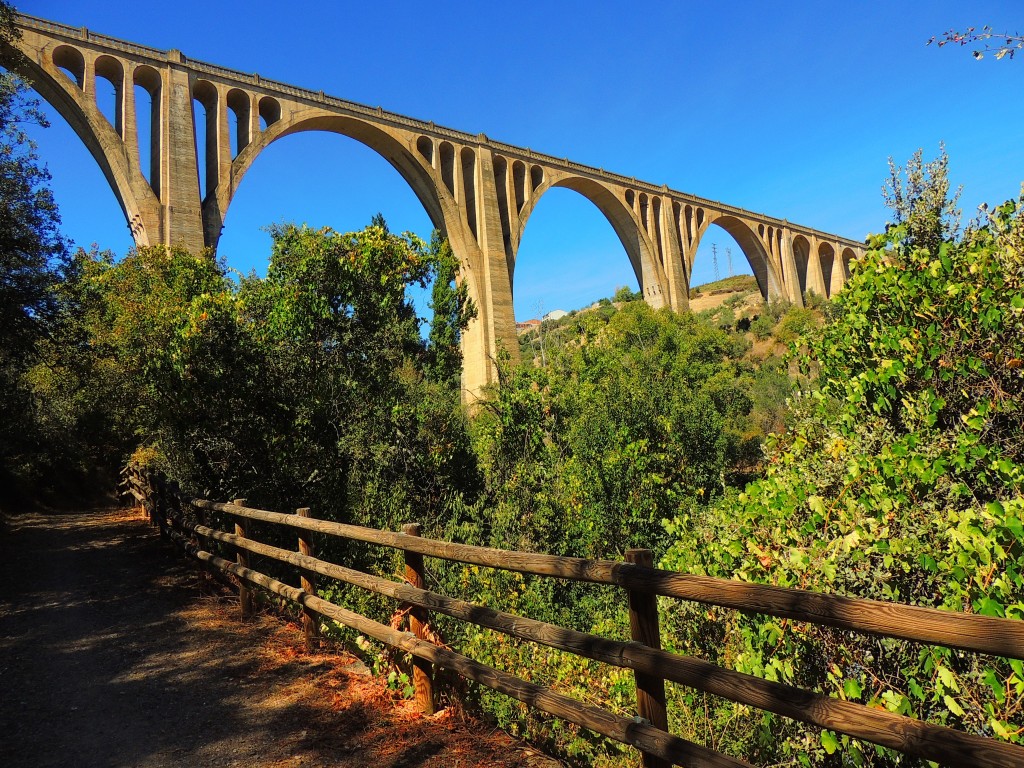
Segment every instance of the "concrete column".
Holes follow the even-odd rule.
[[[478,317],[463,335],[463,373],[462,382],[465,400],[470,403],[479,398],[484,387],[497,381],[496,359],[499,348],[504,349],[516,361],[519,355],[512,300],[512,283],[505,251],[500,219],[500,208],[494,181],[492,151],[483,146],[477,150],[477,238],[473,238],[460,209],[457,225],[461,231],[456,238],[449,229],[449,237],[454,249],[464,249],[459,261],[470,266],[469,286],[478,310]],[[461,174],[461,160],[457,154],[456,177],[459,189],[463,188]]]
[[[781,258],[783,265],[783,278],[785,285],[786,294],[790,302],[798,306],[804,306],[798,271],[792,245],[793,239],[792,234],[788,227],[782,230],[782,251]]]
[[[468,222],[468,211],[466,207],[465,192],[462,163],[462,146],[453,144],[453,162],[452,175],[454,188],[453,193],[456,203],[459,207]]]
[[[639,253],[641,264],[641,290],[646,301],[652,308],[658,309],[669,304],[669,299],[664,272],[660,268],[652,239],[646,235],[643,227],[638,220],[637,226],[638,230],[637,235],[640,244]]]
[[[662,230],[664,241],[664,263],[666,275],[667,301],[670,308],[678,313],[689,309],[687,272],[684,262],[684,253],[679,245],[685,240],[679,230],[679,224],[673,213],[673,202],[669,199],[663,201],[662,208]]]
[[[87,51],[82,51],[84,57],[83,92],[94,105],[98,106],[96,99],[95,69],[96,63],[96,56]]]
[[[809,291],[813,291],[823,298],[828,296],[828,291],[825,285],[821,267],[820,259],[817,254],[818,242],[816,238],[809,239],[808,270],[807,278]]]
[[[136,111],[134,77],[134,65],[128,62],[124,62],[124,95],[123,99],[124,111],[123,123],[124,127],[123,137],[130,167],[133,174],[143,175],[139,150],[139,142]]]
[[[249,128],[249,143],[257,141],[261,132],[259,112],[258,95],[253,93],[250,97]]]
[[[192,97],[188,70],[172,62],[165,73],[165,85],[162,103],[162,129],[164,140],[161,144],[165,170],[161,180],[161,201],[164,213],[166,245],[180,245],[197,254],[204,248],[204,237],[196,155],[195,130],[192,107]],[[169,57],[176,53],[180,60],[180,53],[171,51]]]
[[[218,87],[218,98],[216,119],[217,123],[217,189],[225,189],[230,185],[231,175],[231,148],[230,125],[227,101],[227,89],[223,87]]]
[[[841,252],[836,248],[835,244],[830,244],[833,249],[833,255],[830,292],[830,297],[840,291],[845,284],[845,271],[842,263]]]
[[[843,257],[843,253],[844,249],[841,243],[835,242],[833,246],[836,256],[836,262],[841,280],[841,286],[845,286],[847,282],[847,267]]]

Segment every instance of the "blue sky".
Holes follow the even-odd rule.
[[[1024,31],[1023,2],[672,2],[419,3],[195,2],[121,4],[88,0],[23,0],[19,11],[151,46],[180,49],[190,58],[216,63],[556,155],[858,239],[883,228],[887,216],[880,195],[889,156],[903,163],[919,146],[933,157],[944,140],[967,219],[982,202],[996,203],[1017,195],[1024,176],[1024,59],[974,62],[967,49],[925,47],[926,40],[952,27],[982,26]],[[228,213],[219,252],[240,272],[265,270],[270,239],[262,227],[282,220],[356,230],[380,210],[395,231],[410,230],[429,238],[430,220],[396,171],[364,145],[332,133],[288,136],[268,149],[250,169]],[[525,231],[515,273],[515,313],[520,320],[557,308],[576,308],[636,281],[624,251],[598,210],[574,192],[556,188],[543,197]],[[59,116],[50,109],[52,128],[32,131],[50,171],[66,234],[83,247],[94,243],[123,255],[132,243],[117,201],[85,147]],[[711,229],[695,266],[695,283],[714,279],[710,245],[717,243],[719,274],[729,274],[725,253],[731,247],[733,273],[750,272],[738,248],[723,231]]]

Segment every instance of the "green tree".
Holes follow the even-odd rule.
[[[20,485],[30,471],[40,448],[39,434],[33,422],[32,398],[23,376],[36,356],[38,342],[53,332],[59,308],[54,289],[66,264],[67,246],[59,231],[59,215],[48,184],[50,178],[23,126],[28,123],[47,125],[36,101],[27,97],[27,87],[13,71],[20,63],[20,54],[14,45],[20,34],[15,25],[13,7],[0,2],[0,65],[6,70],[0,73],[0,395],[8,412],[0,427],[0,485],[9,488]]]
[[[897,166],[890,156],[889,161],[889,177],[882,189],[883,199],[893,213],[894,219],[893,224],[901,233],[903,245],[935,250],[944,242],[953,240],[958,236],[961,211],[956,207],[961,191],[959,187],[951,197],[948,176],[948,158],[944,146],[940,145],[940,154],[935,160],[923,162],[923,150],[918,149],[903,168]]]
[[[617,288],[613,296],[612,301],[616,303],[635,301],[642,300],[642,295],[639,291],[635,292],[628,287],[624,285]]]
[[[448,241],[439,231],[434,231],[430,247],[431,257],[436,266],[430,306],[433,312],[428,341],[428,374],[433,380],[457,385],[461,373],[462,357],[460,344],[462,332],[476,315],[476,310],[468,295],[468,287],[464,281],[458,281],[458,261],[453,252]]]
[[[1024,619],[1024,497],[1024,374],[1024,198],[1001,206],[958,238],[943,221],[950,208],[944,162],[924,165],[931,170],[901,198],[894,225],[870,240],[868,252],[830,308],[827,325],[806,337],[798,362],[813,383],[800,395],[789,430],[768,442],[765,477],[713,508],[677,516],[668,529],[679,539],[662,562],[665,567],[711,575]],[[791,626],[777,620],[680,608],[671,633],[681,651],[734,660],[741,671],[818,688],[835,696],[1019,742],[1024,709],[1020,700],[1005,695],[1019,680],[1019,666],[996,659],[956,659],[953,654],[895,641],[885,643]],[[743,723],[735,730],[736,752],[768,762],[790,760],[801,754],[814,765],[835,765],[837,749],[854,765],[918,765],[915,761],[773,718],[745,718],[733,706],[693,697],[676,703],[697,729],[708,719]],[[911,179],[923,171],[919,153],[907,167]]]
[[[272,227],[273,248],[266,278],[248,277],[236,285],[208,253],[192,254],[177,248],[139,248],[118,263],[105,254],[80,254],[77,266],[80,277],[65,288],[78,308],[79,342],[55,356],[61,376],[39,375],[51,394],[72,382],[87,381],[86,391],[102,393],[122,437],[154,448],[169,472],[195,490],[222,498],[243,493],[255,502],[276,506],[307,503],[324,515],[388,527],[414,516],[424,521],[441,510],[447,494],[472,483],[474,469],[456,384],[429,381],[426,372],[432,359],[407,291],[410,284],[426,285],[444,261],[412,236],[395,236],[380,222],[354,234],[286,225]],[[457,299],[451,322],[467,322],[463,293]],[[70,365],[82,357],[88,364]]]

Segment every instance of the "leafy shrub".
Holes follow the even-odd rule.
[[[750,323],[750,330],[758,340],[764,340],[772,337],[776,324],[775,320],[768,312],[762,312]]]
[[[799,398],[790,430],[768,441],[766,476],[714,507],[685,509],[667,527],[678,540],[661,562],[664,568],[1024,620],[1024,410],[1021,406],[1024,384],[1024,199],[1000,207],[958,241],[927,234],[943,227],[937,214],[897,225],[870,241],[870,250],[835,301],[827,325],[807,337],[799,361],[805,374],[817,373],[817,386]],[[895,640],[882,641],[765,618],[681,606],[671,622],[674,647],[756,675],[823,690],[830,695],[1020,743],[1024,704],[1012,691],[1024,689],[1024,667],[1020,662],[960,654]],[[916,760],[704,696],[676,697],[681,719],[698,729],[722,722],[743,723],[731,732],[730,751],[765,762],[800,761],[808,765],[865,765],[919,765]]]
[[[790,307],[782,317],[776,326],[773,333],[777,341],[784,344],[792,343],[818,325],[819,315],[813,310],[806,308]]]

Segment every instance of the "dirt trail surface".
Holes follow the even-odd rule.
[[[235,603],[199,592],[196,567],[129,510],[109,509],[67,514],[28,513],[9,518],[0,530],[0,764],[7,768],[59,766],[243,766],[255,768],[333,766],[387,768],[552,765],[502,733],[447,712],[423,718],[405,702],[395,702],[378,681],[352,671],[359,666],[350,655],[303,653],[299,628],[270,615],[240,622]]]

